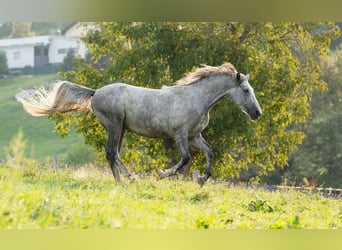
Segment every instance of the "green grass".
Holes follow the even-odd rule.
[[[42,75],[44,76],[28,77],[20,77],[5,79],[0,79],[0,158],[4,159],[6,154],[5,148],[9,143],[10,139],[14,137],[20,129],[23,131],[25,140],[29,143],[28,144],[26,155],[40,160],[44,160],[49,156],[56,156],[60,158],[66,157],[69,152],[70,147],[75,150],[80,146],[85,148],[82,137],[72,133],[64,139],[54,133],[54,123],[46,118],[48,117],[32,117],[24,111],[20,103],[15,100],[14,96],[22,89],[38,86],[45,83],[47,81],[52,81],[58,79],[58,75]]]
[[[267,192],[262,190],[231,187],[221,184],[207,184],[201,188],[198,184],[187,181],[177,180],[164,180],[158,181],[153,178],[139,179],[132,183],[125,182],[121,184],[116,184],[110,172],[92,167],[83,167],[76,170],[64,169],[54,170],[49,167],[31,162],[22,163],[10,162],[0,168],[0,229],[59,229],[70,228],[74,229],[95,228],[165,229],[265,229],[292,228],[305,229],[342,228],[342,207],[341,200],[325,198],[317,194],[303,193],[292,191]]]

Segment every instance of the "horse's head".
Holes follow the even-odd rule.
[[[262,111],[258,102],[254,94],[254,91],[248,81],[249,77],[249,74],[244,75],[237,72],[236,77],[236,85],[234,89],[233,89],[231,93],[231,97],[234,103],[235,103],[240,107],[242,111],[248,115],[252,120],[256,120],[257,119],[261,116],[262,112]]]

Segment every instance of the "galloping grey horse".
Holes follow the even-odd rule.
[[[181,155],[181,160],[174,166],[164,171],[159,169],[158,173],[162,178],[174,175],[180,170],[188,165],[191,159],[189,144],[203,151],[206,156],[206,168],[203,176],[198,176],[198,183],[202,185],[211,175],[212,150],[210,146],[203,138],[201,133],[207,126],[209,122],[209,112],[212,106],[224,97],[229,96],[252,120],[256,120],[262,113],[261,109],[252,88],[248,82],[249,74],[244,75],[236,71],[235,67],[229,63],[225,63],[219,67],[205,66],[187,74],[173,86],[159,89],[151,89],[133,86],[122,83],[111,84],[95,90],[65,81],[56,82],[50,90],[43,88],[36,88],[33,94],[27,94],[21,101],[26,111],[34,116],[40,116],[50,114],[55,112],[62,113],[73,111],[84,111],[91,110],[103,125],[108,133],[108,140],[106,148],[106,156],[116,181],[120,181],[120,172],[126,176],[131,178],[131,173],[122,162],[119,157],[119,153],[124,132],[128,130],[147,137],[157,138],[174,139]]]

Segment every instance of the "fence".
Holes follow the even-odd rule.
[[[324,196],[333,197],[338,197],[342,198],[342,189],[328,188],[318,188],[304,187],[300,187],[282,186],[270,186],[271,189],[276,190],[296,190],[302,192],[309,192],[321,194]]]
[[[228,187],[237,186],[248,188],[253,188],[266,190],[272,192],[280,190],[286,191],[293,190],[300,191],[298,192],[316,193],[326,197],[330,197],[342,199],[342,189],[331,188],[325,188],[307,187],[303,186],[303,187],[288,186],[274,185],[262,185],[246,183],[233,182],[223,181],[212,180],[211,183],[214,184],[224,184],[228,186]],[[194,171],[192,177],[194,182],[197,182],[197,180],[199,173],[198,171]]]

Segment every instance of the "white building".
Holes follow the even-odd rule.
[[[74,24],[63,31],[61,35],[50,35],[30,37],[9,39],[0,39],[0,49],[6,53],[8,66],[9,69],[20,69],[28,66],[31,67],[42,67],[62,63],[69,49],[73,49],[76,56],[85,57],[86,53],[86,48],[84,43],[79,39],[82,34],[83,30],[77,30],[78,25]]]

